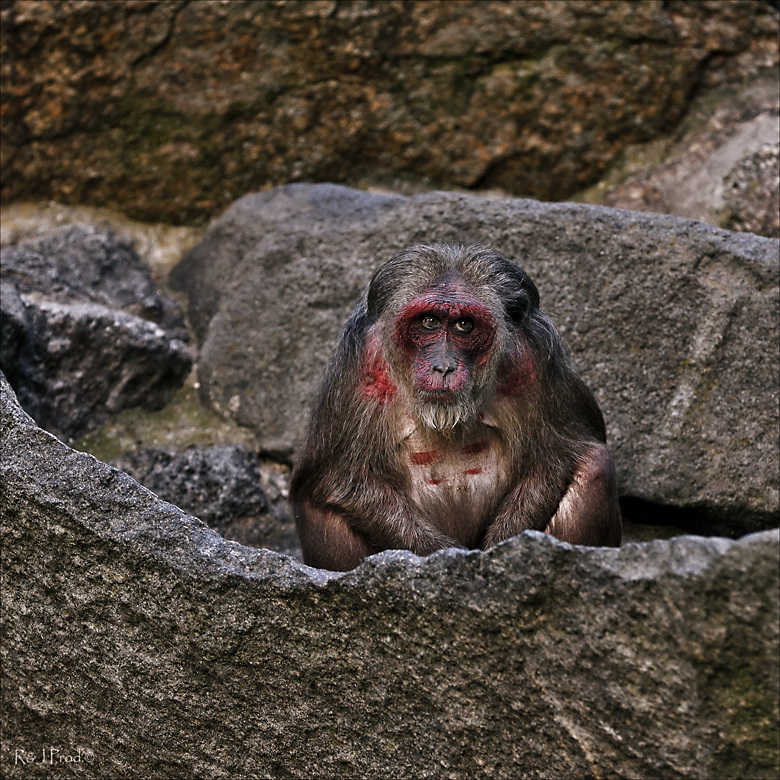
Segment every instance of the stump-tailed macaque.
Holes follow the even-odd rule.
[[[387,549],[406,549],[423,556],[446,547],[487,548],[527,529],[544,531],[573,544],[618,546],[622,535],[613,461],[605,444],[605,424],[593,395],[571,368],[554,325],[540,309],[537,287],[521,268],[487,248],[438,245],[405,249],[379,268],[345,326],[315,402],[306,439],[292,477],[291,498],[306,564],[333,570],[350,570],[368,555]]]

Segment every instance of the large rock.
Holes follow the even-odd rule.
[[[2,349],[0,363],[27,410],[43,427],[68,440],[84,435],[124,408],[140,405],[152,410],[163,407],[188,374],[193,361],[186,344],[188,336],[179,308],[157,289],[148,270],[130,244],[108,232],[79,226],[56,229],[2,250]]]
[[[103,2],[26,0],[3,3],[0,28],[3,89],[2,137],[3,201],[41,199],[115,207],[135,217],[172,222],[205,219],[240,195],[270,184],[314,180],[491,188],[547,199],[565,197],[597,180],[627,145],[653,139],[671,130],[688,109],[691,95],[715,81],[735,82],[759,68],[777,66],[777,12],[764,0],[726,2],[563,0],[541,3],[492,0],[393,2],[254,2]]]
[[[114,778],[356,777],[423,778],[773,777],[778,773],[778,532],[764,532],[736,541],[687,537],[614,549],[574,548],[541,534],[527,533],[486,552],[447,550],[423,560],[405,552],[383,552],[347,575],[311,570],[282,555],[232,544],[105,464],[70,449],[34,425],[1,379],[0,525],[3,549],[3,756],[3,777]]]
[[[51,201],[4,204],[0,210],[0,244],[4,247],[18,244],[51,232],[65,225],[80,226],[92,229],[96,232],[110,233],[128,242],[150,270],[154,279],[166,278],[171,269],[202,236],[204,228],[192,226],[177,226],[156,222],[142,222],[130,219],[116,211],[106,208],[81,205],[71,206]]]
[[[310,401],[341,326],[374,269],[401,248],[415,243],[441,241],[489,244],[524,266],[538,284],[543,301],[572,350],[575,364],[595,391],[604,411],[618,466],[621,495],[696,510],[687,518],[699,531],[736,533],[777,525],[778,478],[778,241],[716,229],[700,222],[572,204],[553,205],[521,200],[490,200],[440,193],[411,197],[373,195],[330,185],[291,185],[240,199],[213,224],[204,239],[174,271],[173,281],[189,293],[191,321],[201,341],[200,377],[203,399],[257,432],[262,450],[290,458],[301,440]]]
[[[126,453],[113,463],[161,498],[200,518],[226,538],[246,545],[269,548],[289,554],[300,555],[300,548],[292,521],[285,505],[281,507],[278,494],[272,507],[262,487],[264,481],[273,491],[273,473],[262,475],[257,458],[247,446],[233,444],[208,447],[192,447],[180,452],[164,449],[141,449]]]
[[[689,114],[674,134],[665,139],[628,147],[605,179],[577,198],[589,202],[616,207],[666,213],[707,221],[719,226],[780,238],[780,205],[778,147],[780,140],[780,91],[777,68],[744,83],[730,84],[708,91],[695,101]]]
[[[155,323],[178,339],[186,341],[187,335],[181,312],[176,304],[159,290],[147,266],[129,241],[109,230],[86,224],[71,224],[60,227],[44,228],[20,239],[2,250],[2,271],[4,280],[13,282],[22,294],[40,294],[51,300],[67,303],[82,301],[117,309]]]
[[[173,502],[188,512],[196,515],[213,527],[226,522],[232,517],[259,514],[267,509],[267,500],[260,486],[260,476],[256,458],[245,446],[223,446],[207,448],[191,448],[179,453],[162,449],[142,450],[129,453],[115,464],[164,499]]]

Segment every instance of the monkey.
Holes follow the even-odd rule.
[[[289,494],[305,562],[310,566],[338,571],[352,570],[367,556],[389,549],[407,549],[422,557],[444,548],[487,549],[527,529],[545,532],[567,543],[594,546],[620,546],[621,522],[614,463],[606,444],[605,422],[593,394],[573,370],[553,321],[541,310],[538,288],[522,268],[488,247],[435,244],[406,248],[378,268],[344,327],[313,404],[308,431],[293,470]]]

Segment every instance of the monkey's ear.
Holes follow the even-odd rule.
[[[538,308],[540,300],[537,287],[527,274],[515,265],[510,272],[511,284],[502,297],[506,312],[513,322],[520,324],[532,309]]]
[[[520,325],[531,310],[539,307],[540,301],[538,290],[531,278],[519,265],[499,254],[491,252],[490,263],[492,267],[495,288],[500,297],[508,317],[515,323]]]
[[[397,290],[402,287],[404,282],[412,268],[411,260],[414,256],[415,247],[400,252],[388,260],[376,270],[370,281],[366,297],[366,309],[371,322],[376,322],[381,319],[390,299]]]

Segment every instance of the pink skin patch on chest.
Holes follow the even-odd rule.
[[[439,459],[439,452],[434,450],[431,451],[411,453],[410,458],[411,463],[415,465],[430,465]]]
[[[363,360],[360,390],[364,398],[378,402],[383,405],[389,403],[396,394],[397,389],[390,376],[390,370],[382,355],[378,340],[374,335],[367,342]]]
[[[442,468],[454,478],[458,473],[467,476],[474,476],[484,473],[485,469],[481,466],[473,466],[462,470],[463,465],[469,461],[473,461],[474,457],[488,452],[491,446],[485,441],[479,441],[462,447],[457,450],[445,453],[435,450],[410,452],[409,457],[410,464],[417,466],[428,466],[440,462]],[[431,476],[425,477],[425,484],[435,486],[449,483],[451,478],[444,476]]]
[[[411,430],[403,442],[403,460],[409,480],[410,499],[422,518],[438,529],[460,540],[468,546],[477,546],[486,523],[494,514],[501,497],[509,487],[509,478],[505,444],[499,432],[487,426],[473,427],[447,436],[418,425]]]

